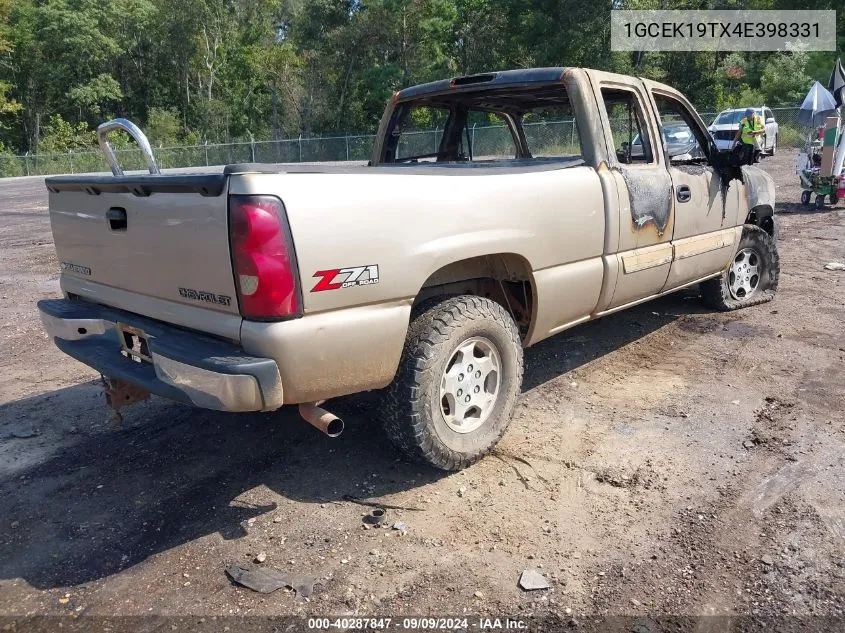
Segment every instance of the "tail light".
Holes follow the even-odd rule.
[[[270,196],[231,196],[229,202],[229,224],[233,265],[241,315],[245,318],[260,320],[282,319],[301,315],[301,300],[298,286],[295,254],[283,204],[278,198]]]

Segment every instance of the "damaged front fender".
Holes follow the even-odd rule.
[[[773,212],[775,205],[775,183],[771,176],[760,168],[753,166],[741,166],[742,179],[745,185],[748,207],[749,211],[763,207],[770,209]]]

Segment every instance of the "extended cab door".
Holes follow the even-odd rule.
[[[709,145],[706,129],[693,109],[680,94],[660,85],[646,80],[655,114],[658,118],[666,140],[661,150],[665,157],[672,183],[675,211],[672,238],[673,255],[671,268],[664,290],[668,290],[696,282],[724,269],[732,258],[741,232],[740,197],[745,188],[739,180],[727,181],[708,162]]]
[[[598,103],[611,171],[617,180],[618,204],[617,240],[613,240],[614,250],[606,254],[616,271],[616,282],[597,309],[602,312],[620,307],[657,294],[664,286],[669,273],[672,256],[671,244],[673,221],[672,183],[660,149],[659,133],[645,88],[641,81],[608,73],[588,71]]]

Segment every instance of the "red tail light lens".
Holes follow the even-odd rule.
[[[284,207],[280,199],[270,196],[231,196],[229,207],[230,234],[233,265],[241,314],[246,319],[271,320],[301,315],[301,306],[298,289],[296,261]]]

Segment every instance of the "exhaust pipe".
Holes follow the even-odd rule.
[[[315,403],[303,403],[299,405],[299,412],[302,418],[310,424],[328,436],[334,438],[341,435],[344,429],[344,422],[340,418],[320,407]]]

